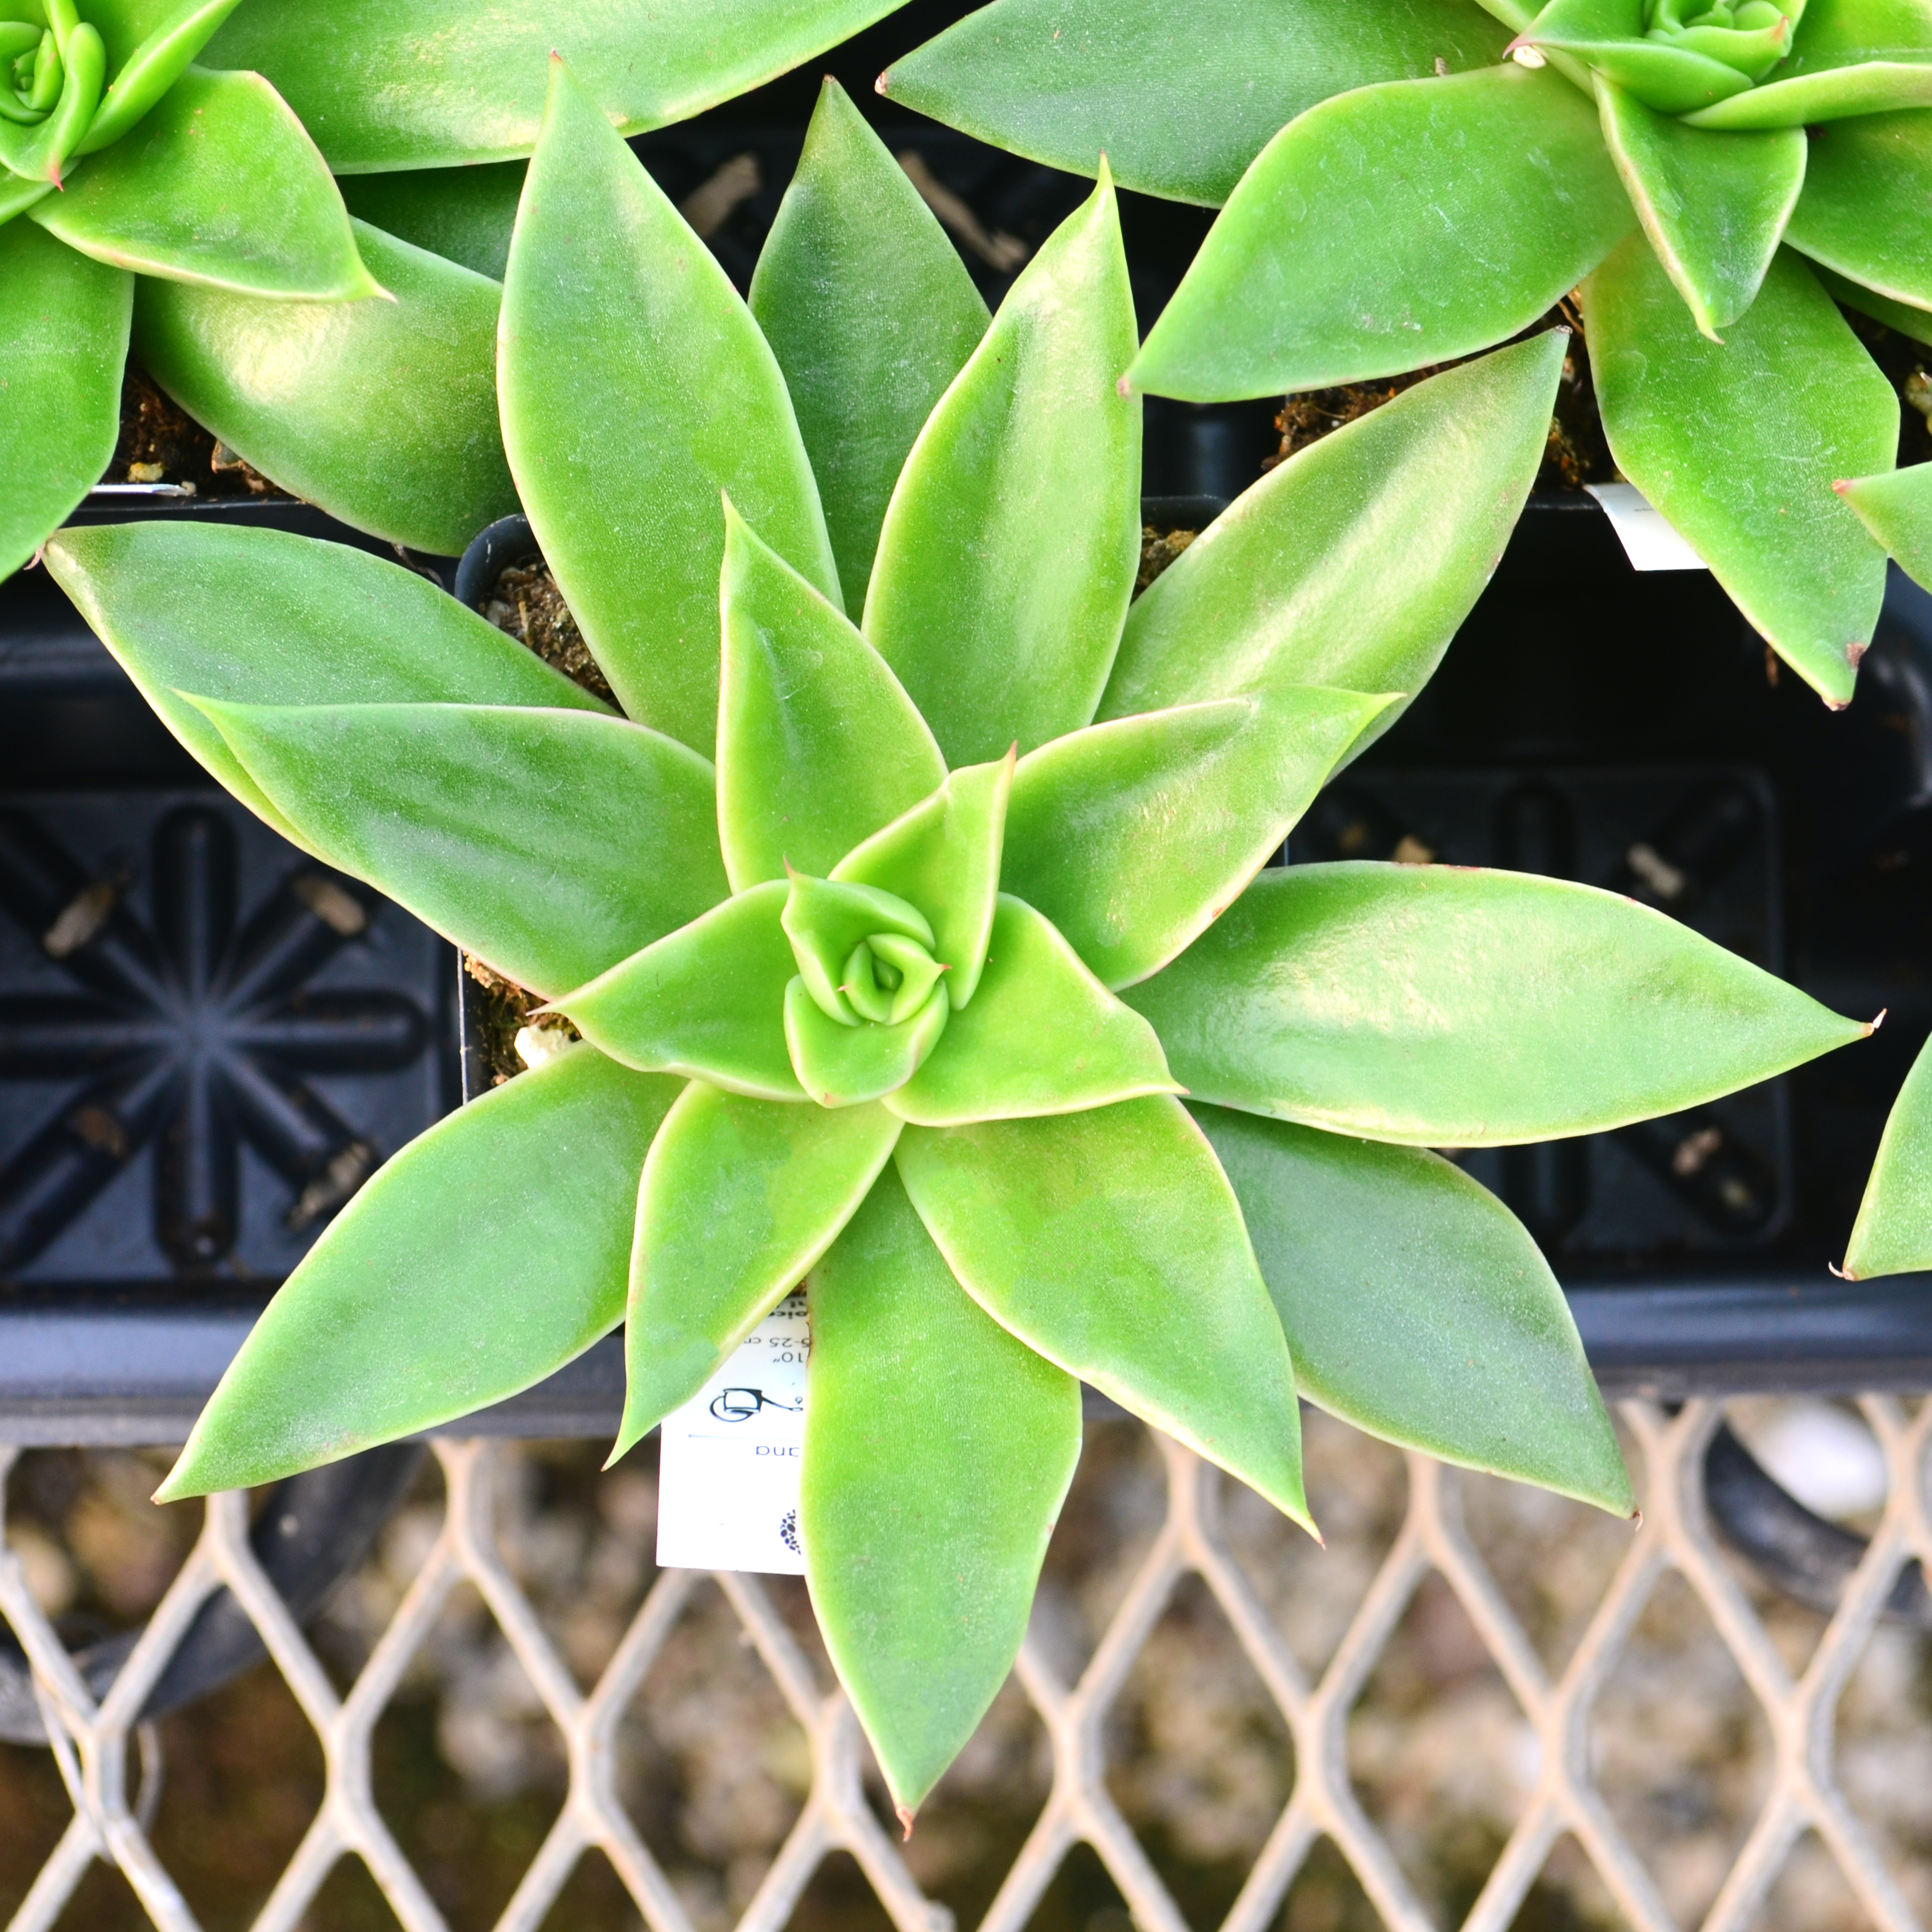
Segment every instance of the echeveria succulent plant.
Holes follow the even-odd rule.
[[[461,164],[528,153],[537,130],[544,52],[560,47],[586,64],[626,132],[677,120],[770,77],[878,18],[892,0],[356,0],[322,6],[238,0],[0,0],[0,577],[27,558],[103,472],[113,454],[130,322],[137,353],[161,385],[256,468],[358,526],[433,551],[458,550],[481,523],[515,507],[496,433],[490,374],[498,290],[488,279],[351,218],[334,174],[451,166],[434,196],[463,206],[481,179]]]
[[[1538,465],[1563,346],[1553,333],[1437,377],[1271,472],[1215,521],[1130,608],[1138,557],[1138,402],[1116,387],[1136,344],[1112,189],[1106,180],[1028,265],[989,327],[950,245],[851,105],[830,86],[746,308],[566,68],[556,70],[506,273],[500,379],[507,445],[532,522],[624,718],[407,573],[344,549],[259,532],[132,527],[64,533],[49,562],[180,737],[237,796],[329,861],[376,884],[573,1021],[584,1037],[439,1124],[381,1168],[279,1292],[210,1403],[164,1495],[259,1482],[455,1416],[527,1385],[626,1321],[625,1449],[702,1384],[778,1299],[806,1280],[813,1334],[800,1528],[826,1640],[903,1808],[916,1806],[972,1730],[1011,1663],[1079,1443],[1081,1379],[1195,1447],[1304,1523],[1298,1396],[1398,1441],[1627,1511],[1628,1484],[1560,1291],[1521,1226],[1431,1144],[1483,1145],[1581,1132],[1686,1105],[1784,1068],[1865,1031],[1649,910],[1578,884],[1446,867],[1267,865],[1318,785],[1426,676],[1490,571]]]
[[[1506,340],[1579,284],[1598,398],[1615,461],[1705,559],[1755,626],[1828,703],[1846,703],[1882,596],[1884,557],[1831,486],[1890,470],[1897,456],[1898,401],[1830,298],[1932,341],[1932,258],[1921,214],[1932,188],[1932,8],[1900,0],[1552,0],[1539,11],[1518,0],[1287,0],[1261,13],[1234,0],[998,0],[891,69],[880,85],[891,97],[1037,158],[1090,172],[1103,148],[1124,184],[1226,208],[1130,375],[1150,392],[1202,400],[1319,388],[1415,369]]]

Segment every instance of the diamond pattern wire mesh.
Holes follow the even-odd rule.
[[[1464,1921],[1473,1932],[1510,1927],[1562,1838],[1574,1839],[1622,1918],[1642,1932],[1672,1932],[1678,1922],[1592,1775],[1592,1720],[1648,1601],[1672,1570],[1694,1591],[1769,1723],[1770,1791],[1702,1922],[1708,1932],[1753,1925],[1800,1839],[1814,1832],[1870,1922],[1886,1932],[1922,1924],[1839,1784],[1836,1762],[1839,1700],[1906,1563],[1932,1559],[1925,1470],[1932,1406],[1870,1396],[1858,1404],[1889,1468],[1889,1496],[1867,1553],[1802,1670],[1794,1676],[1712,1535],[1702,1502],[1702,1460],[1724,1406],[1699,1401],[1672,1414],[1644,1402],[1622,1405],[1647,1510],[1560,1674],[1548,1670],[1463,1522],[1459,1473],[1412,1454],[1406,1516],[1336,1648],[1317,1677],[1306,1672],[1237,1556],[1222,1519],[1223,1478],[1186,1450],[1156,1436],[1166,1480],[1165,1516],[1083,1669],[1060,1674],[1036,1633],[1016,1673],[1050,1742],[1052,1782],[1044,1808],[981,1922],[988,1932],[1020,1932],[1076,1844],[1096,1852],[1141,1932],[1185,1932],[1188,1924],[1108,1789],[1107,1727],[1136,1663],[1186,1576],[1205,1586],[1292,1736],[1296,1774],[1292,1795],[1223,1922],[1226,1932],[1258,1932],[1278,1922],[1285,1896],[1319,1839],[1332,1841],[1390,1932],[1420,1932],[1436,1924],[1351,1782],[1348,1718],[1428,1576],[1446,1583],[1524,1714],[1538,1745],[1526,1806]],[[370,1762],[374,1730],[454,1589],[472,1584],[566,1743],[569,1784],[562,1808],[496,1922],[504,1930],[541,1926],[582,1857],[593,1847],[607,1858],[651,1932],[692,1932],[688,1909],[620,1802],[615,1771],[616,1729],[702,1579],[693,1571],[659,1574],[592,1689],[583,1692],[502,1556],[492,1491],[502,1448],[484,1441],[439,1442],[446,1498],[440,1533],[346,1695],[341,1695],[250,1552],[245,1496],[213,1498],[200,1537],[112,1690],[94,1703],[28,1588],[25,1568],[10,1546],[0,1557],[0,1612],[26,1652],[74,1816],[10,1924],[18,1932],[52,1926],[96,1858],[117,1864],[156,1926],[186,1932],[197,1922],[149,1840],[158,1750],[138,1712],[202,1602],[225,1584],[243,1606],[322,1746],[327,1786],[320,1808],[254,1924],[293,1932],[340,1859],[360,1858],[407,1932],[442,1932],[446,1922],[376,1805]],[[737,1922],[742,1932],[782,1928],[828,1855],[848,1852],[902,1932],[946,1932],[952,1915],[924,1895],[866,1791],[864,1741],[842,1694],[830,1694],[758,1578],[725,1574],[715,1580],[810,1746],[810,1786],[802,1810]],[[0,1448],[0,1501],[16,1452]]]

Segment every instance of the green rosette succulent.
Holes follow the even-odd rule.
[[[178,736],[240,800],[326,860],[375,884],[572,1022],[582,1038],[440,1123],[384,1165],[278,1292],[210,1402],[163,1496],[255,1484],[459,1417],[536,1382],[622,1322],[628,1383],[617,1454],[704,1384],[779,1298],[806,1282],[813,1329],[800,1523],[809,1584],[832,1659],[908,1815],[968,1738],[1011,1664],[1079,1445],[1082,1381],[1192,1447],[1305,1524],[1297,1402],[1306,1398],[1386,1438],[1628,1512],[1629,1484],[1560,1289],[1522,1226],[1433,1148],[1576,1134],[1697,1102],[1866,1031],[1650,910],[1580,884],[1455,868],[1268,863],[1315,792],[1426,679],[1490,572],[1538,467],[1563,349],[1556,332],[1441,375],[1270,472],[1229,508],[1138,600],[1139,402],[1117,386],[1136,344],[1112,186],[1106,180],[1036,254],[992,321],[925,206],[846,99],[830,83],[746,305],[621,142],[594,98],[558,64],[507,262],[500,370],[506,445],[534,526],[622,716],[415,576],[349,550],[260,532],[136,526],[64,532],[49,564]]]
[[[1784,659],[1832,706],[1847,703],[1883,594],[1885,555],[1832,485],[1890,470],[1897,458],[1898,400],[1838,308],[1838,302],[1932,343],[1932,260],[1922,214],[1932,194],[1932,8],[1916,0],[1559,0],[1538,10],[1517,0],[1288,0],[1258,11],[1235,0],[997,0],[891,68],[880,84],[890,97],[1026,154],[1091,173],[1102,149],[1123,184],[1223,210],[1129,376],[1148,392],[1202,401],[1316,388],[1414,370],[1508,340],[1578,286],[1602,422],[1617,465],[1683,536]]]
[[[332,0],[326,5],[238,0],[0,0],[0,577],[27,560],[106,470],[116,446],[122,373],[130,344],[160,385],[256,468],[360,528],[434,552],[457,551],[479,526],[517,506],[498,435],[492,374],[500,272],[469,238],[494,230],[506,171],[472,165],[530,152],[542,108],[544,54],[560,47],[584,64],[626,133],[676,121],[780,73],[888,12],[892,0]],[[383,188],[340,190],[332,174],[376,181],[430,168]]]

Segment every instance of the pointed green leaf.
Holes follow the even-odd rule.
[[[953,246],[910,181],[834,78],[826,78],[802,152],[761,253],[749,292],[750,308],[783,370],[819,488],[848,612],[862,612],[886,506],[917,434],[986,332],[988,314]]]
[[[1856,664],[1870,642],[1884,590],[1883,556],[1830,488],[1834,480],[1888,467],[1896,453],[1899,406],[1892,388],[1798,257],[1780,250],[1753,307],[1727,328],[1721,346],[1701,337],[1648,244],[1635,236],[1588,280],[1583,292],[1594,382],[1606,434],[1618,467],[1694,548],[1754,626],[1808,684],[1835,707],[1850,701]]]
[[[723,652],[716,732],[719,826],[726,866],[735,890],[785,877],[788,866],[822,876],[856,845],[931,794],[946,780],[946,764],[928,728],[889,668],[843,614],[765,544],[728,504],[722,590]]]
[[[1909,0],[1811,0],[1798,28],[1790,56],[1763,84],[1691,116],[1694,125],[1721,128],[1808,127],[1852,116],[1932,104],[1932,14]]]
[[[342,177],[337,184],[352,216],[413,246],[435,254],[500,284],[505,273],[514,221],[527,169],[522,160],[458,167],[409,170]],[[389,286],[379,266],[371,268]]]
[[[1195,1111],[1235,1191],[1295,1363],[1299,1390],[1311,1401],[1382,1438],[1454,1462],[1528,1481],[1627,1516],[1634,1507],[1628,1474],[1563,1293],[1533,1240],[1502,1202],[1447,1160],[1426,1150],[1377,1144],[1209,1106]]]
[[[504,158],[530,152],[544,108],[544,57],[559,50],[626,134],[676,122],[743,93],[849,38],[891,10],[892,0],[707,0],[707,4],[665,6],[661,0],[545,0],[545,4],[480,7],[475,0],[332,0],[326,8],[274,4],[244,7],[208,48],[209,64],[255,69],[266,74],[316,134],[337,172],[351,173]]]
[[[1571,882],[1474,868],[1364,862],[1294,866],[1264,873],[1186,954],[1126,996],[1156,1026],[1176,1076],[1196,1098],[1378,1140],[1426,1145],[1494,1146],[1592,1132],[1697,1104],[1778,1073],[1870,1032],[1678,923],[1619,896]]]
[[[304,842],[246,772],[214,724],[182,692],[242,704],[312,705],[410,701],[536,706],[604,712],[602,703],[414,572],[343,545],[279,532],[212,524],[149,522],[63,530],[48,545],[46,562],[55,578],[171,732],[220,782],[285,836]]]
[[[958,1286],[892,1173],[888,1170],[812,1275],[808,1287],[812,1342],[799,1518],[813,1606],[833,1663],[878,1756],[896,1804],[910,1814],[970,1736],[1010,1669],[1022,1639],[1048,1540],[1078,1461],[1082,1438],[1079,1384],[993,1322]]]
[[[843,1024],[826,1013],[800,976],[788,985],[784,1002],[784,1028],[794,1072],[809,1097],[823,1108],[846,1108],[893,1094],[920,1070],[946,1030],[950,1010],[944,982],[935,988],[917,1013],[896,1024]]]
[[[725,537],[720,490],[770,545],[830,598],[839,591],[812,476],[776,362],[724,272],[626,147],[590,93],[556,61],[542,136],[529,170],[505,279],[499,365],[504,441],[525,509],[590,647],[628,716],[709,754],[716,746],[719,657],[718,579]]]
[[[1229,1185],[1201,1132],[1176,1100],[1158,1096],[1078,1114],[940,1130],[908,1127],[897,1148],[897,1167],[919,1214],[959,1282],[1003,1326],[1036,1351],[1245,1481],[1298,1522],[1310,1524],[1301,1481],[1299,1423],[1289,1355]]]
[[[613,1461],[692,1394],[824,1252],[865,1198],[900,1136],[900,1123],[876,1106],[831,1110],[733,1095],[694,1081],[686,1088],[652,1147],[638,1191],[626,1323],[627,1400]]]
[[[28,221],[13,220],[0,226],[0,446],[7,454],[0,481],[0,578],[11,574],[65,518],[112,461],[118,435],[121,391],[126,357],[133,278],[76,255]]]
[[[852,1027],[860,1024],[859,1016],[844,997],[840,985],[854,948],[880,934],[910,938],[929,952],[934,943],[933,930],[916,907],[895,895],[867,885],[825,880],[794,873],[781,920],[812,997],[835,1023]]]
[[[982,343],[920,432],[886,511],[865,612],[865,634],[894,669],[955,766],[998,758],[1017,740],[1022,752],[1089,722],[1105,685],[1133,586],[1139,555],[1140,405],[1115,388],[1135,350],[1134,314],[1113,190],[1104,175],[1094,196],[1048,238],[1016,280]]]
[[[1646,37],[1646,9],[1641,0],[1551,0],[1521,38],[1546,54],[1570,55],[1660,114],[1676,116],[1708,106],[1750,87],[1753,76],[1689,44],[1682,32],[1670,41]],[[1769,50],[1774,62],[1788,40],[1788,28]]]
[[[1204,401],[1312,388],[1399,372],[1483,349],[1533,323],[1614,248],[1634,219],[1588,102],[1557,74],[1510,64],[1440,80],[1396,82],[1357,90],[1313,108],[1278,134],[1244,176],[1129,372],[1134,386],[1155,394]]]
[[[1108,719],[1245,692],[1315,684],[1370,694],[1420,691],[1493,572],[1541,464],[1568,337],[1554,330],[1429,379],[1300,452],[1264,476],[1209,526],[1132,605],[1100,716]],[[1398,714],[1392,707],[1364,735],[1366,744]]]
[[[122,140],[171,88],[234,9],[239,0],[176,0],[160,6],[139,4],[123,9],[94,2],[88,10],[103,37],[110,82],[87,132],[72,152],[77,157],[96,152]]]
[[[1147,977],[1184,950],[1239,893],[1275,850],[1364,727],[1394,700],[1300,686],[1253,698],[1216,700],[1127,718],[1064,737],[1030,754],[1016,771],[1002,878],[1011,891],[1045,914],[1102,983],[1115,988]]]
[[[346,212],[320,154],[286,105],[259,75],[189,70],[128,136],[79,170],[64,191],[37,202],[28,218],[76,250],[102,262],[148,274],[260,296],[338,300],[376,296],[382,292],[359,258]]]
[[[1932,200],[1932,110],[1921,110],[1848,120],[1818,128],[1808,136],[1810,165],[1803,194],[1792,216],[1789,238],[1795,248],[1838,273],[1895,300],[1921,306],[1932,303],[1932,264],[1928,264],[1921,232]]]
[[[1178,1091],[1153,1030],[1140,1016],[1110,994],[1048,920],[1016,898],[1001,893],[978,997],[966,1012],[955,1015],[932,1055],[896,1090],[885,1090],[886,1106],[907,1120],[933,1127],[1072,1112],[1143,1096]]]
[[[392,299],[320,302],[274,300],[144,278],[138,286],[134,341],[141,361],[170,394],[256,469],[352,526],[437,555],[457,555],[481,529],[518,507],[498,426],[494,348],[500,289],[492,281],[356,221],[358,248]]]
[[[929,912],[934,956],[949,966],[948,997],[956,1012],[968,1004],[980,982],[992,928],[1001,868],[1004,826],[1014,770],[1012,753],[1005,758],[953,772],[940,790],[841,860],[831,874],[833,879],[884,890]]]
[[[628,1066],[684,1074],[734,1092],[779,1101],[802,1101],[806,1097],[792,1070],[783,1022],[785,992],[798,970],[780,918],[789,888],[776,881],[753,886],[629,957],[585,986],[552,1002],[599,1048]]]
[[[1398,4],[1339,6],[1316,0],[1280,0],[1264,8],[1229,0],[995,0],[892,64],[879,82],[887,98],[994,145],[1061,169],[1092,175],[1103,152],[1122,187],[1212,207],[1227,200],[1249,164],[1281,127],[1324,99],[1371,83],[1464,70],[1501,60],[1510,35],[1460,0],[1402,0]]]
[[[1801,129],[1726,134],[1689,129],[1600,76],[1597,93],[1605,140],[1654,254],[1692,313],[1700,332],[1714,340],[1755,300],[1806,178],[1807,140]]]
[[[518,983],[550,997],[581,986],[620,959],[694,918],[727,895],[716,841],[711,767],[686,748],[644,728],[583,712],[448,704],[239,706],[199,700],[248,774],[319,854],[404,904],[430,926]]]
[[[539,1382],[614,1328],[622,1315],[638,1172],[680,1083],[629,1072],[586,1046],[571,1048],[447,1117],[392,1156],[349,1203],[275,1296],[220,1382],[160,1493],[167,1499],[268,1482],[470,1413]]]
[[[1921,1049],[1889,1114],[1847,1248],[1843,1273],[1852,1280],[1932,1268],[1932,1047]]]
[[[1872,535],[1917,584],[1932,586],[1932,464],[1921,464],[1838,484],[1837,489]]]

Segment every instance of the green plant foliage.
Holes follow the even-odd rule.
[[[476,531],[518,506],[499,430],[494,367],[500,286],[452,261],[352,219],[358,250],[394,299],[356,302],[274,300],[145,277],[136,283],[135,352],[166,392],[255,468],[345,521],[434,554],[458,554]]]
[[[719,606],[674,635],[680,702],[708,698],[717,764],[640,722],[533,701],[465,613],[429,622],[393,574],[326,545],[168,530],[64,537],[52,565],[148,689],[208,768],[324,854],[543,993],[586,1042],[442,1126],[388,1168],[285,1286],[201,1423],[168,1493],[254,1480],[446,1416],[455,1390],[491,1400],[546,1372],[614,1318],[610,1226],[632,1226],[622,1450],[698,1388],[802,1275],[817,1333],[803,1472],[804,1559],[830,1650],[908,1814],[963,1744],[1010,1666],[1077,1440],[1076,1376],[1187,1442],[1304,1523],[1294,1347],[1307,1348],[1312,1394],[1389,1438],[1628,1509],[1613,1437],[1559,1295],[1508,1211],[1434,1157],[1377,1142],[1574,1132],[1757,1079],[1862,1031],[1661,916],[1605,894],[1505,874],[1370,866],[1259,871],[1299,807],[1390,701],[1310,677],[1312,665],[1432,667],[1527,488],[1557,381],[1559,339],[1432,380],[1394,417],[1261,483],[1188,554],[1205,557],[1118,674],[1180,689],[1147,704],[1108,693],[1131,579],[1139,405],[1116,388],[1132,331],[1112,191],[1105,182],[1048,244],[914,438],[884,521],[861,630],[840,613],[824,545],[804,573],[725,478],[779,477],[766,511],[809,536],[818,502],[789,400],[752,319],[734,308],[585,92],[560,68],[511,254],[502,385],[514,455],[565,476],[616,418],[642,446],[682,453],[601,504],[592,535],[560,483],[550,500],[557,579],[573,607],[605,614],[592,644],[652,704],[668,686],[632,639],[707,574]],[[1395,642],[1350,647],[1338,634],[1346,586],[1366,582],[1368,533],[1420,507],[1414,546],[1384,550],[1384,578],[1442,568],[1449,586],[1378,585]],[[828,94],[811,152],[811,194],[843,206],[881,167],[843,102]],[[581,1082],[604,1138],[561,1125],[554,1192],[531,1205],[522,1134]],[[883,384],[816,430],[876,454],[904,436],[904,393]],[[1431,501],[1417,506],[1408,464],[1446,398],[1474,400]],[[686,352],[710,331],[730,412],[695,433]],[[824,293],[803,218],[783,244],[802,301],[861,320],[863,302]],[[241,623],[220,594],[246,554],[257,566]],[[533,396],[568,384],[570,423],[539,424]],[[347,613],[340,652],[320,631],[332,578]],[[1190,1117],[1182,1083],[1246,1113]],[[532,1273],[558,1244],[560,1306]],[[1222,622],[1233,688],[1212,688]]]
[[[987,140],[1094,173],[1103,153],[1126,183],[1222,212],[1129,374],[1136,387],[1202,402],[1388,377],[1506,340],[1587,278],[1597,298],[1585,317],[1612,457],[1711,568],[1779,654],[1832,704],[1845,702],[1876,619],[1881,552],[1831,497],[1835,480],[1890,466],[1898,404],[1867,355],[1834,322],[1818,288],[1922,340],[1932,332],[1932,272],[1920,234],[1932,182],[1932,13],[1906,0],[1460,0],[1427,8],[1406,0],[1255,8],[1188,0],[995,0],[888,70],[883,91]]]
[[[1899,1094],[1886,1126],[1847,1248],[1843,1274],[1852,1280],[1932,1268],[1932,1048],[1922,1049]]]
[[[482,524],[515,508],[493,393],[496,306],[523,165],[463,166],[530,153],[544,98],[545,52],[574,49],[621,100],[626,130],[680,118],[769,78],[889,11],[890,0],[332,0],[322,6],[232,0],[0,0],[0,424],[9,458],[0,481],[0,578],[27,560],[101,476],[112,454],[128,336],[128,273],[144,285],[137,351],[162,386],[248,460],[286,488],[361,529],[430,551],[456,552]],[[354,224],[330,170],[394,171],[352,192],[370,227]],[[93,273],[58,257],[64,250],[119,273]],[[34,248],[28,230],[58,238],[61,250]]]

